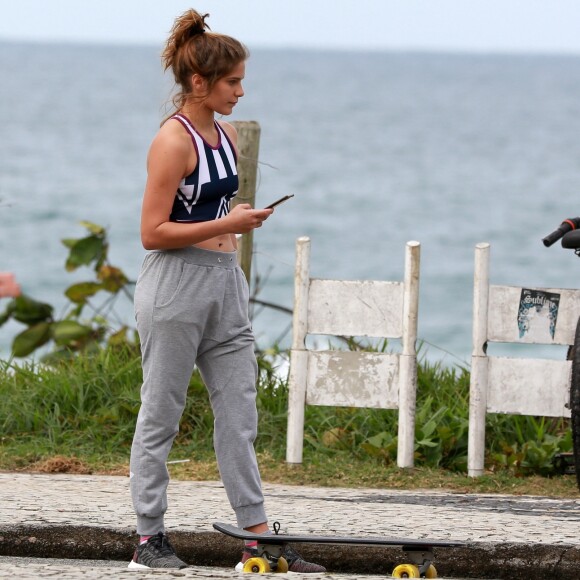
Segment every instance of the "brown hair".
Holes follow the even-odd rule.
[[[201,14],[190,8],[176,19],[162,54],[162,62],[165,70],[171,68],[178,89],[172,100],[172,104],[177,110],[183,107],[192,90],[191,85],[191,78],[195,73],[206,79],[209,93],[217,80],[225,76],[237,65],[249,57],[249,51],[241,42],[227,35],[212,32],[205,21],[209,14]]]

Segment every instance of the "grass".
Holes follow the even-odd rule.
[[[467,493],[529,495],[564,498],[580,498],[574,475],[563,475],[549,478],[536,475],[517,477],[507,471],[487,474],[478,478],[471,478],[463,474],[441,469],[422,467],[410,469],[400,469],[393,466],[389,467],[367,460],[354,460],[346,454],[332,457],[316,457],[312,460],[306,460],[302,466],[291,466],[265,452],[257,454],[263,481],[276,484],[352,488],[366,488],[408,490],[429,490]],[[9,458],[0,455],[0,464],[5,471],[18,472],[90,474],[129,476],[128,457],[79,457],[75,455],[53,455],[41,456],[31,450],[29,455]],[[201,458],[188,458],[186,463],[169,463],[168,468],[172,479],[187,481],[206,481],[219,480],[219,474],[214,457]]]
[[[260,414],[260,433],[256,445],[263,479],[268,482],[300,485],[410,489],[452,490],[457,492],[525,494],[580,498],[574,475],[556,475],[552,460],[555,454],[572,448],[568,421],[529,417],[490,415],[487,424],[487,474],[475,479],[466,477],[469,370],[423,362],[419,365],[416,442],[416,468],[407,470],[398,469],[395,464],[397,420],[396,411],[342,408],[307,407],[303,466],[291,467],[284,462],[287,409],[287,387],[268,358],[261,355],[257,406]],[[71,360],[47,367],[31,362],[16,365],[8,361],[0,361],[0,433],[0,470],[127,475],[130,447],[138,408],[141,373],[138,352],[127,348],[109,348],[78,356]],[[179,432],[169,460],[186,462],[169,464],[170,472],[175,479],[211,480],[219,477],[213,453],[211,435],[213,420],[205,389],[199,377],[195,374],[190,383],[188,401]]]

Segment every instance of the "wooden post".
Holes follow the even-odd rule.
[[[475,258],[473,312],[473,343],[470,388],[468,442],[468,476],[477,477],[484,474],[485,433],[487,406],[488,378],[488,365],[489,361],[486,352],[486,346],[488,327],[489,271],[489,265],[490,243],[480,243],[476,245]]]
[[[288,382],[289,393],[288,398],[287,446],[286,461],[289,465],[302,463],[303,455],[304,423],[308,358],[305,342],[307,334],[308,303],[310,282],[310,239],[304,235],[296,240],[296,258],[294,280],[294,301],[293,334],[290,370]]]
[[[239,179],[239,187],[237,195],[233,200],[233,207],[239,203],[247,203],[255,208],[255,201],[260,133],[260,125],[254,121],[235,121],[231,124],[236,128],[238,135],[238,140],[237,144],[238,154],[237,170]],[[253,230],[238,238],[238,260],[249,284],[251,283],[251,270],[253,247]]]
[[[416,241],[409,241],[406,246],[405,261],[403,315],[402,352],[399,358],[399,412],[397,466],[404,468],[411,468],[414,464],[414,452],[417,376],[417,362],[416,349],[418,314],[420,263],[420,243]]]

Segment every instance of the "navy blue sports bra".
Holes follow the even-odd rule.
[[[217,148],[213,148],[197,133],[188,119],[184,115],[178,114],[172,117],[181,123],[190,134],[197,154],[198,161],[195,170],[180,182],[170,216],[170,221],[177,222],[194,222],[214,220],[229,214],[230,201],[238,192],[239,183],[236,166],[236,154],[233,146],[223,129],[215,122],[219,137]]]

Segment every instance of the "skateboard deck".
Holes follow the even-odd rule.
[[[465,546],[464,542],[424,539],[373,537],[331,536],[283,534],[279,533],[280,523],[274,522],[274,534],[256,534],[226,523],[213,523],[214,529],[224,534],[241,540],[257,542],[257,557],[247,561],[251,563],[244,567],[244,572],[255,572],[262,573],[272,571],[288,571],[277,569],[278,561],[283,559],[284,546],[291,543],[306,543],[336,545],[353,545],[362,547],[397,546],[401,547],[411,563],[397,566],[393,572],[393,578],[437,578],[436,571],[432,564],[434,548],[452,548]],[[282,567],[286,566],[284,560]]]

